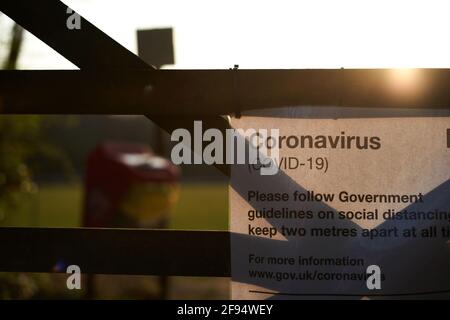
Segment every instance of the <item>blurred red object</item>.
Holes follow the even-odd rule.
[[[180,173],[179,168],[166,159],[155,155],[150,148],[145,145],[132,143],[117,143],[109,142],[98,145],[88,157],[87,161],[85,181],[85,194],[83,226],[88,227],[132,227],[153,224],[168,212],[176,201],[178,193],[178,181]]]

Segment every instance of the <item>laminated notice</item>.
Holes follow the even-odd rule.
[[[271,148],[278,148],[277,158],[273,159],[278,171],[274,174],[261,174],[262,165],[257,163],[236,164],[231,166],[230,205],[232,299],[243,299],[360,298],[450,297],[450,118],[443,116],[421,117],[309,118],[276,116],[245,116],[232,120],[232,128],[266,130],[268,135],[258,137]],[[278,129],[278,137],[271,139],[271,129]]]

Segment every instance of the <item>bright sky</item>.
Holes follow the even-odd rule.
[[[125,47],[136,53],[136,29],[173,27],[176,61],[174,68],[214,68],[225,69],[237,64],[242,68],[334,68],[433,67],[450,68],[449,17],[450,1],[387,1],[383,0],[371,1],[355,0],[327,1],[321,0],[307,1],[193,0],[63,0],[70,6]],[[54,53],[33,36],[27,34],[23,53],[20,60],[20,67],[24,69],[68,69],[76,67]]]

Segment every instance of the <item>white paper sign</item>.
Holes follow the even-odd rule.
[[[232,121],[233,128],[279,129],[280,169],[276,175],[267,176],[259,174],[257,165],[232,165],[230,195],[230,212],[232,275],[232,299],[245,299],[360,298],[365,296],[373,298],[450,297],[450,117],[379,117],[330,119],[329,117],[303,118],[275,112],[275,116],[246,116]]]

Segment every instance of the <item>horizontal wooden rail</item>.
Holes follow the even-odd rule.
[[[214,116],[230,114],[240,111],[301,105],[308,106],[337,106],[375,108],[385,107],[394,108],[450,108],[450,69],[423,69],[403,70],[387,69],[269,70],[112,70],[91,71],[79,70],[51,71],[0,71],[0,112],[12,114],[143,114],[149,116]]]
[[[230,256],[229,233],[220,231],[187,231],[143,229],[110,229],[78,228],[37,228],[4,227],[0,229],[0,271],[7,272],[65,272],[67,266],[73,264],[78,265],[83,273],[90,274],[168,275],[173,276],[208,276],[225,277],[230,276]]]

